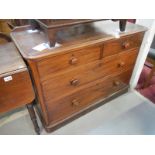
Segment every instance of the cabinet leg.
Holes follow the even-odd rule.
[[[33,101],[31,104],[27,104],[26,106],[28,110],[29,114],[34,126],[35,131],[39,136],[40,134],[40,129],[38,125],[36,116],[33,105]]]
[[[120,19],[119,24],[120,31],[125,31],[126,27],[127,20],[125,19]]]
[[[47,33],[47,35],[50,47],[55,47],[56,41],[56,36],[57,30],[55,29],[51,29],[53,30],[49,30]]]

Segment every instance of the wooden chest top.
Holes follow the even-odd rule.
[[[85,26],[80,25],[67,30],[63,30],[58,33],[58,42],[57,46],[53,48],[49,48],[48,46],[41,50],[36,50],[36,47],[40,46],[43,43],[47,44],[46,43],[46,37],[44,33],[38,30],[32,31],[30,26],[23,27],[17,28],[11,33],[12,38],[16,44],[16,45],[24,58],[27,59],[36,59],[43,58],[49,55],[53,55],[68,51],[74,50],[89,46],[91,45],[100,43],[104,41],[114,40],[118,38],[140,32],[143,32],[147,30],[145,27],[130,23],[127,23],[126,30],[125,32],[120,32],[118,28],[118,22],[106,21],[99,21],[92,24],[89,24]]]

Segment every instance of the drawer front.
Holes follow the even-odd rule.
[[[139,34],[124,37],[122,38],[111,41],[108,42],[104,44],[104,46],[103,57],[104,57],[115,54],[121,52],[131,49],[135,48],[140,47],[140,46],[142,42],[143,36],[145,34],[141,33],[137,33]]]
[[[128,68],[132,67],[134,65],[138,52],[138,50],[134,50],[132,51],[128,51],[125,53],[121,53],[118,55],[111,56],[103,59],[104,60],[98,61],[99,62],[89,64],[82,67],[78,67],[78,68],[68,72],[65,72],[46,81],[42,83],[42,87],[44,95],[46,101],[50,100],[52,98],[54,99],[62,97],[64,95],[69,94],[73,92],[78,90],[83,85],[98,79],[109,75],[114,74],[118,72],[122,72]]]
[[[63,70],[68,69],[72,69],[77,67],[78,66],[82,65],[98,60],[100,58],[101,50],[99,46],[97,46],[95,47],[87,48],[65,54],[60,55],[49,58],[46,59],[39,62],[38,63],[38,69],[41,80],[45,80],[46,79],[51,75],[54,73],[57,73]]]
[[[13,109],[27,104],[32,102],[34,99],[34,94],[31,82],[29,75],[30,74],[27,71],[16,73],[12,75],[12,80],[5,82],[3,77],[0,78],[0,112],[6,112]]]
[[[49,119],[51,123],[55,123],[64,119],[77,112],[78,112],[84,108],[85,108],[93,103],[102,99],[114,93],[128,85],[129,80],[132,72],[132,69],[127,71],[122,74],[118,75],[118,76],[105,79],[101,79],[92,84],[91,87],[89,84],[89,87],[85,87],[84,89],[69,96],[67,96],[61,99],[62,100],[50,101],[46,102],[47,106]]]

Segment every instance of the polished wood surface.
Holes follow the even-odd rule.
[[[40,131],[37,123],[36,118],[33,107],[35,97],[33,89],[32,84],[28,70],[23,60],[15,46],[12,42],[11,43],[7,43],[3,45],[0,45],[0,113],[2,113],[7,112],[26,105],[29,111],[32,122],[33,122],[36,133],[39,134]]]
[[[24,59],[26,60],[29,66],[36,91],[38,102],[38,112],[46,130],[49,131],[53,128],[72,118],[73,116],[78,115],[83,111],[97,104],[97,102],[115,96],[127,89],[132,72],[146,28],[133,24],[127,23],[126,30],[124,33],[118,31],[118,22],[106,21],[108,22],[100,22],[94,23],[94,26],[87,26],[88,30],[76,35],[75,31],[69,33],[64,31],[60,32],[58,42],[60,46],[53,48],[48,47],[42,50],[37,50],[34,48],[42,43],[46,43],[46,38],[44,33],[40,31],[36,31],[28,30],[28,27],[15,29],[15,31],[11,33],[12,38]]]
[[[118,40],[118,38],[122,38],[124,36],[131,35],[139,32],[143,32],[147,30],[145,27],[137,25],[131,23],[127,23],[126,30],[127,31],[123,33],[118,31],[118,22],[106,21],[102,21],[98,22],[93,24],[95,25],[87,27],[86,26],[84,33],[76,35],[76,32],[73,28],[73,31],[61,31],[59,35],[58,44],[59,42],[60,46],[53,48],[46,48],[40,51],[38,50],[34,50],[33,48],[43,43],[46,43],[46,39],[45,34],[40,31],[30,31],[28,30],[32,28],[29,26],[25,27],[17,28],[11,33],[12,38],[16,44],[22,55],[25,59],[38,59],[36,60],[42,59],[46,57],[50,57],[64,53],[68,53],[71,51],[73,51],[81,49],[95,45],[95,46],[104,44],[103,43],[103,42],[107,42],[111,40]],[[79,30],[84,28],[79,26]]]
[[[31,103],[34,99],[34,94],[31,81],[30,78],[29,73],[25,64],[17,50],[14,44],[12,43],[13,42],[2,45],[0,45],[0,91],[0,112],[5,112],[18,107],[21,106],[26,105],[24,104]],[[8,78],[9,76],[10,78],[10,80],[4,80]]]
[[[97,20],[93,19],[36,19],[35,21],[43,26],[47,28],[52,28],[50,29],[55,28],[61,27],[63,28],[67,26],[71,26],[79,24],[84,24],[93,22],[98,21],[105,20],[103,19],[95,19]]]
[[[105,57],[111,55],[116,54],[122,51],[132,49],[140,46],[143,38],[143,33],[139,33],[134,35],[128,36],[126,36],[116,40],[110,41],[104,45],[104,50],[103,57]]]
[[[128,92],[128,88],[130,87],[126,86],[128,87],[125,87],[110,95],[106,97],[101,99],[102,100],[97,100],[97,102],[92,102],[94,103],[87,106],[84,108],[83,108],[78,112],[73,113],[73,114],[68,117],[65,117],[63,120],[59,121],[58,122],[53,124],[52,122],[50,125],[46,126],[44,123],[43,121],[43,123],[45,127],[47,132],[52,132],[69,123],[80,117],[81,117],[89,112],[90,112],[95,109],[101,106],[102,106],[112,100],[120,96],[120,95],[124,95],[123,94]]]
[[[5,112],[11,110],[9,109],[14,109],[18,107],[22,106],[28,103],[31,103],[34,99],[34,93],[32,87],[31,81],[27,70],[23,71],[22,71],[15,74],[11,74],[9,75],[13,78],[11,79],[13,80],[6,82],[4,80],[5,77],[1,77],[0,80],[0,112]]]
[[[10,72],[18,72],[18,70],[26,70],[26,66],[25,64],[13,43],[11,42],[12,43],[3,44],[5,45],[0,45],[0,59],[1,57],[0,65],[1,69],[0,70],[0,77],[5,75],[10,74]]]
[[[51,74],[56,73],[63,71],[67,69],[73,69],[79,66],[83,66],[85,64],[93,62],[100,59],[100,55],[101,49],[98,45],[97,47],[92,47],[80,50],[79,50],[65,54],[52,57],[44,60],[38,61],[37,66],[38,64],[38,69],[40,76],[42,80],[47,79]]]
[[[54,124],[66,117],[67,117],[79,111],[89,105],[90,105],[98,100],[99,100],[108,96],[109,95],[114,93],[128,85],[129,80],[132,72],[132,68],[122,74],[115,76],[107,77],[93,82],[88,85],[83,89],[75,93],[70,94],[72,95],[67,95],[61,99],[57,100],[51,100],[46,102],[47,104],[48,109],[49,113],[50,122]]]
[[[35,29],[39,29],[43,31],[46,35],[46,38],[49,43],[50,46],[53,47],[54,47],[57,41],[57,33],[58,33],[60,29],[65,29],[63,28],[74,26],[81,25],[85,24],[92,23],[105,20],[107,19],[34,19],[36,20],[32,20],[31,25],[32,23],[32,28]],[[120,31],[125,31],[126,25],[127,20],[125,19],[120,19],[119,22],[119,27]],[[114,20],[112,21],[116,21],[118,20]],[[77,27],[76,28],[77,30]]]
[[[94,63],[90,63],[87,65],[75,68],[75,69],[70,70],[56,74],[52,74],[52,71],[51,73],[51,77],[48,73],[47,75],[49,75],[49,80],[46,80],[42,82],[41,83],[46,102],[52,98],[53,101],[56,98],[60,98],[74,92],[78,90],[84,85],[90,82],[92,82],[100,78],[102,78],[115,73],[122,72],[131,67],[134,65],[138,52],[138,48],[137,50],[129,51],[125,53],[121,53],[118,55],[114,55],[110,57],[97,61]]]

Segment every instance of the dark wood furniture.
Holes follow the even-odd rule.
[[[11,40],[10,36],[5,34],[6,33],[0,32],[0,44],[5,44],[3,43],[11,42]]]
[[[46,34],[46,38],[49,43],[49,44],[51,47],[55,46],[57,39],[57,32],[61,29],[63,29],[67,27],[80,25],[82,24],[86,24],[95,22],[104,20],[106,19],[33,19],[35,20],[31,20],[31,24],[34,30],[35,29],[39,29],[43,31]],[[126,19],[123,19],[119,20],[119,25],[120,31],[125,31],[126,24],[127,20]],[[117,21],[116,19],[112,21]]]
[[[35,113],[33,107],[35,97],[31,81],[28,70],[22,58],[18,52],[15,46],[12,42],[11,42],[0,45],[0,113],[8,112],[9,111],[22,106],[26,105],[28,109],[31,119],[34,125],[35,130],[37,134],[40,134],[40,130],[37,122]]]
[[[145,88],[149,86],[150,81],[151,81],[153,76],[155,72],[155,50],[153,49],[149,51],[146,61],[150,63],[152,66],[150,67],[150,64],[148,67],[152,69],[150,71],[150,72],[147,77],[144,83],[143,89],[144,88]],[[145,65],[147,65],[146,63]]]
[[[0,19],[0,32],[2,32],[7,35],[9,35],[11,31],[11,30],[8,25],[8,21],[10,20],[7,19]]]
[[[80,116],[85,113],[127,91],[129,86],[129,82],[132,72],[146,28],[131,23],[127,23],[126,32],[122,32],[118,31],[118,22],[113,23],[112,21],[100,21],[83,27],[83,25],[79,25],[79,30],[84,30],[83,33],[77,33],[77,31],[73,29],[65,31],[60,31],[57,39],[59,46],[51,48],[45,45],[44,49],[36,48],[46,42],[46,34],[41,31],[32,31],[30,26],[18,28],[11,33],[11,37],[25,60],[29,66],[36,90],[38,101],[37,109],[40,117],[47,132],[49,132]]]

